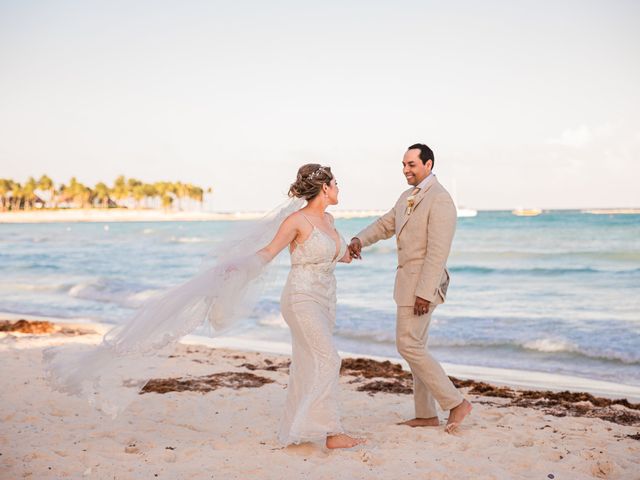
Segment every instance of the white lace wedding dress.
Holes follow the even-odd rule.
[[[291,269],[281,297],[281,309],[283,317],[291,329],[292,339],[292,358],[285,410],[278,437],[283,445],[308,441],[323,440],[327,435],[343,433],[337,402],[339,375],[341,361],[333,341],[332,334],[335,323],[336,299],[336,280],[334,274],[337,261],[344,256],[347,247],[343,238],[338,234],[339,244],[325,232],[314,226],[312,232],[302,244],[298,244],[291,253]]]

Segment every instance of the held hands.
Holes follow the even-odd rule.
[[[353,237],[348,247],[348,248],[350,256],[352,259],[362,259],[361,255],[362,245],[360,240],[357,237]]]
[[[339,262],[348,264],[352,262],[353,259],[352,258],[350,253],[348,249],[347,250],[343,256],[339,261]]]
[[[420,297],[416,297],[415,303],[414,306],[414,315],[420,316],[426,314],[429,310],[430,306],[430,302]]]

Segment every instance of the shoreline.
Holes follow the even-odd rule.
[[[126,222],[219,221],[232,221],[253,220],[261,218],[267,213],[266,211],[240,212],[169,211],[150,209],[127,209],[123,208],[105,209],[92,208],[94,209],[71,209],[16,211],[0,212],[0,224],[67,223],[91,223]],[[543,212],[573,212],[588,215],[640,215],[640,208],[598,208],[596,209],[544,209]],[[382,215],[387,211],[383,210],[371,209],[367,210],[338,210],[330,212],[336,219],[366,218],[377,217]],[[486,212],[510,212],[509,208],[504,210],[479,210]]]
[[[490,383],[495,385],[538,390],[548,390],[558,392],[567,390],[576,393],[587,393],[612,399],[617,398],[625,398],[632,402],[640,402],[640,386],[629,385],[575,376],[528,370],[489,367],[441,362],[448,375],[463,379]],[[237,335],[223,335],[216,337],[211,337],[189,334],[178,343],[188,346],[204,346],[210,348],[222,348],[236,351],[291,356],[291,345],[286,342],[254,339]],[[92,329],[102,335],[115,325],[79,319],[67,319],[0,312],[0,320],[16,321],[21,319],[43,321],[78,329]],[[387,361],[400,364],[405,371],[409,371],[409,367],[405,360],[401,358],[379,356],[343,351],[339,351],[341,358],[364,358],[382,362]]]
[[[462,379],[488,382],[495,385],[540,390],[562,391],[566,390],[577,393],[588,393],[609,398],[618,398],[622,397],[634,402],[640,402],[640,386],[628,385],[581,377],[536,371],[489,367],[440,362],[447,374]],[[185,345],[199,345],[214,348],[224,348],[241,351],[283,355],[291,355],[291,347],[289,343],[249,339],[238,336],[207,337],[194,335],[188,335],[179,342]],[[341,358],[360,358],[381,361],[388,361],[402,365],[404,371],[409,371],[409,367],[406,361],[401,358],[379,356],[343,351],[339,351]]]
[[[59,210],[39,210],[8,212],[0,212],[0,224],[75,223],[136,222],[213,221],[234,221],[253,220],[262,218],[267,212],[223,212],[169,211],[145,209],[61,209]],[[345,219],[354,218],[368,218],[382,215],[385,211],[379,210],[347,210],[331,212],[335,218]]]

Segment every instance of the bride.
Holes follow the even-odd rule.
[[[283,317],[290,328],[292,337],[292,357],[285,413],[281,423],[279,438],[283,445],[326,438],[326,447],[331,448],[350,448],[364,441],[344,434],[340,422],[337,401],[338,382],[341,360],[333,343],[332,333],[335,322],[336,296],[336,283],[334,271],[337,262],[351,263],[351,258],[345,242],[334,227],[333,217],[325,211],[327,206],[337,204],[339,189],[330,168],[315,164],[306,164],[299,169],[296,180],[290,187],[289,196],[307,199],[307,205],[285,219],[270,244],[257,253],[268,263],[288,245],[291,257],[291,269],[281,297],[281,309]]]
[[[343,433],[337,404],[340,358],[333,343],[332,334],[335,321],[336,289],[334,270],[337,262],[349,263],[351,259],[345,242],[334,227],[332,215],[325,212],[326,206],[338,204],[338,187],[330,168],[315,164],[301,166],[289,192],[290,202],[236,234],[227,236],[218,249],[217,263],[205,269],[183,284],[147,301],[126,324],[115,327],[105,335],[101,344],[95,347],[76,345],[48,348],[43,355],[48,377],[55,390],[85,398],[100,410],[114,417],[136,398],[141,389],[170,356],[179,340],[206,322],[216,334],[233,326],[235,321],[246,316],[258,297],[263,275],[276,255],[288,246],[291,258],[291,269],[281,297],[282,314],[292,333],[292,358],[286,406],[278,437],[284,445],[323,439],[328,448],[349,448],[365,442]]]

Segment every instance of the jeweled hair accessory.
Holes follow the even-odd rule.
[[[323,166],[321,166],[313,172],[308,176],[308,179],[312,180],[318,176],[322,173],[327,174],[327,172]]]

